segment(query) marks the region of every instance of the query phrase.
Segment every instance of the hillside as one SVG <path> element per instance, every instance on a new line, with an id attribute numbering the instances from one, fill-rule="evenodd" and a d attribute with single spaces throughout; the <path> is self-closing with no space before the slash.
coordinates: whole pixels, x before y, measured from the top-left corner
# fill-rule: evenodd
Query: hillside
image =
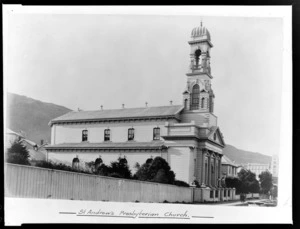
<path id="1" fill-rule="evenodd" d="M 239 149 L 231 145 L 229 145 L 227 144 L 223 151 L 223 153 L 238 164 L 253 163 L 257 163 L 266 164 L 271 163 L 271 156 L 264 155 L 264 154 L 247 151 Z"/>
<path id="2" fill-rule="evenodd" d="M 38 144 L 40 144 L 41 139 L 48 140 L 46 141 L 50 142 L 50 136 L 51 132 L 48 124 L 50 120 L 71 111 L 71 110 L 65 107 L 49 103 L 42 102 L 28 97 L 15 94 L 11 93 L 7 93 L 7 127 L 16 132 L 22 131 L 26 134 L 26 138 L 36 142 Z"/>

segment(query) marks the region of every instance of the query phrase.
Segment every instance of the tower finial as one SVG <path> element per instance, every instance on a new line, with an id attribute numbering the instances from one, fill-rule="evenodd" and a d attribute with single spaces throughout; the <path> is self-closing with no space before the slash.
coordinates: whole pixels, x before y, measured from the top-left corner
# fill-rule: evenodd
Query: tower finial
<path id="1" fill-rule="evenodd" d="M 202 19 L 201 17 L 200 25 L 202 28 Z"/>

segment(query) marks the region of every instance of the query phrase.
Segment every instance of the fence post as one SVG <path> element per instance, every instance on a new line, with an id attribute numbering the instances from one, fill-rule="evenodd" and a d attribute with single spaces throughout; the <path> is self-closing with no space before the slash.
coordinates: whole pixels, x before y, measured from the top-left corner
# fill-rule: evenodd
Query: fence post
<path id="1" fill-rule="evenodd" d="M 195 187 L 192 187 L 192 198 L 191 203 L 194 203 L 195 195 Z"/>

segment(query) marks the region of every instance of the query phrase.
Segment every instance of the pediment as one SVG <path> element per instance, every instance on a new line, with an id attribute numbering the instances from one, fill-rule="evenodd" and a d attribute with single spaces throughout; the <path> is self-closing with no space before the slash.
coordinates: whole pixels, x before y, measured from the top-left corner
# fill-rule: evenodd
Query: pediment
<path id="1" fill-rule="evenodd" d="M 213 141 L 223 146 L 225 146 L 225 142 L 224 141 L 223 136 L 219 128 L 220 127 L 213 127 L 212 130 L 209 135 L 208 138 L 209 139 L 212 141 Z"/>

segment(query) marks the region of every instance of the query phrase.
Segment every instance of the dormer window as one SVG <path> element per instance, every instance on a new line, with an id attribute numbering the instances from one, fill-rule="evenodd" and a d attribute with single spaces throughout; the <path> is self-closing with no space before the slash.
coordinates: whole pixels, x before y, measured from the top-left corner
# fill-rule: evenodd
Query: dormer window
<path id="1" fill-rule="evenodd" d="M 110 141 L 110 129 L 105 129 L 104 132 L 104 141 Z"/>
<path id="2" fill-rule="evenodd" d="M 82 133 L 82 142 L 84 142 L 88 141 L 88 130 L 83 130 Z"/>
<path id="3" fill-rule="evenodd" d="M 153 140 L 160 140 L 160 129 L 161 128 L 157 127 L 153 129 Z"/>
<path id="4" fill-rule="evenodd" d="M 215 132 L 213 137 L 215 141 L 217 138 L 217 134 Z"/>
<path id="5" fill-rule="evenodd" d="M 130 128 L 129 130 L 128 128 L 128 141 L 133 140 L 134 140 L 134 128 Z"/>

